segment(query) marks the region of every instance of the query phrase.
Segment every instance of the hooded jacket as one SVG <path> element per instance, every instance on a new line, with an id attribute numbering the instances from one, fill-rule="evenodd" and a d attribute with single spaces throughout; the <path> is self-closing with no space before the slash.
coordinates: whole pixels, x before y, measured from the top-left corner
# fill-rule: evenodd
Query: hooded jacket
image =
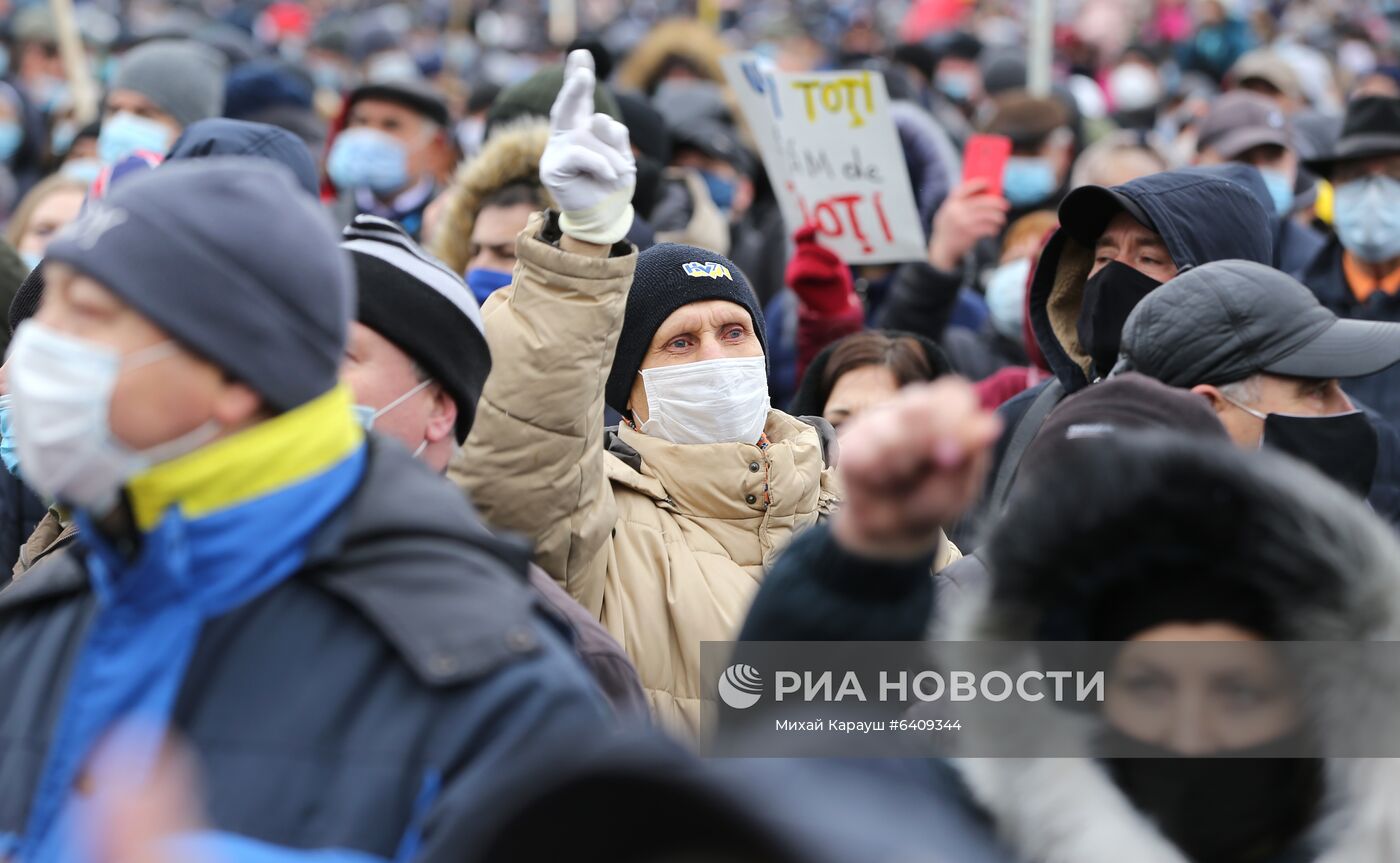
<path id="1" fill-rule="evenodd" d="M 1178 272 L 1212 261 L 1241 258 L 1270 266 L 1272 259 L 1272 232 L 1268 215 L 1250 190 L 1204 169 L 1186 169 L 1149 175 L 1113 188 L 1140 207 L 1154 224 L 1147 226 L 1160 234 Z M 1088 384 L 1089 355 L 1079 344 L 1077 329 L 1085 283 L 1093 264 L 1094 249 L 1072 239 L 1063 227 L 1055 232 L 1043 251 L 1030 285 L 1030 317 L 1035 338 L 1048 364 L 1068 394 Z"/>
<path id="2" fill-rule="evenodd" d="M 604 389 L 612 364 L 636 261 L 636 251 L 619 243 L 607 259 L 567 253 L 553 244 L 559 237 L 557 220 L 536 215 L 518 240 L 514 284 L 489 297 L 483 313 L 494 359 L 471 435 L 448 469 L 493 526 L 525 534 L 536 543 L 536 561 L 613 634 L 634 661 L 653 712 L 671 728 L 695 732 L 701 719 L 700 641 L 732 638 L 765 569 L 794 534 L 835 508 L 837 493 L 818 429 L 775 410 L 768 415 L 766 447 L 747 444 L 677 445 L 623 427 L 607 445 L 603 427 Z"/>
<path id="3" fill-rule="evenodd" d="M 642 92 L 650 97 L 664 78 L 670 66 L 678 64 L 685 66 L 695 77 L 720 84 L 726 82 L 720 60 L 731 49 L 714 28 L 694 19 L 674 18 L 665 21 L 652 28 L 630 53 L 615 77 L 619 89 Z"/>
<path id="4" fill-rule="evenodd" d="M 484 202 L 506 186 L 518 182 L 525 182 L 538 187 L 539 163 L 549 138 L 549 122 L 540 118 L 526 118 L 514 121 L 494 131 L 480 153 L 460 167 L 445 194 L 446 201 L 440 223 L 434 234 L 431 252 L 457 273 L 465 273 L 472 256 L 472 238 L 475 220 Z M 552 198 L 543 187 L 539 187 L 540 199 L 553 206 Z"/>
<path id="5" fill-rule="evenodd" d="M 975 533 L 1001 506 L 1019 463 L 1020 451 L 1008 453 L 1013 441 L 1029 439 L 1017 435 L 1020 423 L 1048 386 L 1056 386 L 1055 402 L 1089 384 L 1090 357 L 1080 344 L 1077 329 L 1085 283 L 1093 266 L 1094 250 L 1073 239 L 1063 226 L 1053 234 L 1045 246 L 1030 282 L 1028 312 L 1032 333 L 1054 380 L 1022 392 L 997 409 L 1006 426 L 995 451 L 983 511 L 963 524 L 956 535 L 960 541 Z M 1152 174 L 1112 188 L 1131 201 L 1150 218 L 1179 271 L 1217 260 L 1242 259 L 1268 265 L 1272 262 L 1272 229 L 1267 212 L 1249 189 L 1229 180 L 1217 168 L 1191 168 Z M 1046 405 L 1041 420 L 1052 405 Z"/>

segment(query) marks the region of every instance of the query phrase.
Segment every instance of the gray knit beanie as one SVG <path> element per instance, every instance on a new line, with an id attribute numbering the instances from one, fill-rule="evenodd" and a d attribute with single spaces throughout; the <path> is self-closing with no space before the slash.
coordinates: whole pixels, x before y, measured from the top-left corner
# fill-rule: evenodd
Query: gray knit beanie
<path id="1" fill-rule="evenodd" d="M 217 50 L 191 40 L 161 40 L 143 44 L 131 50 L 122 57 L 111 85 L 112 90 L 124 89 L 134 91 L 148 98 L 184 127 L 202 119 L 220 116 L 223 108 L 226 62 Z"/>
<path id="2" fill-rule="evenodd" d="M 273 409 L 290 410 L 335 387 L 354 305 L 354 278 L 349 260 L 325 214 L 286 168 L 264 159 L 217 157 L 168 164 L 119 185 L 106 199 L 89 202 L 82 216 L 56 236 L 46 250 L 46 261 L 63 262 L 99 282 L 180 343 L 256 390 Z"/>

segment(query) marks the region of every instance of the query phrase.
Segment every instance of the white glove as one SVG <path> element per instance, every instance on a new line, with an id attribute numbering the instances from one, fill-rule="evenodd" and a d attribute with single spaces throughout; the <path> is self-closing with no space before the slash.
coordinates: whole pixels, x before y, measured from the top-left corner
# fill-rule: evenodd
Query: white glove
<path id="1" fill-rule="evenodd" d="M 580 241 L 609 246 L 625 238 L 635 216 L 631 204 L 636 178 L 636 166 L 626 126 L 602 113 L 593 113 L 595 78 L 593 58 L 586 49 L 571 51 L 566 62 L 563 85 L 551 109 L 551 135 L 540 162 L 540 178 L 561 208 L 561 230 Z"/>

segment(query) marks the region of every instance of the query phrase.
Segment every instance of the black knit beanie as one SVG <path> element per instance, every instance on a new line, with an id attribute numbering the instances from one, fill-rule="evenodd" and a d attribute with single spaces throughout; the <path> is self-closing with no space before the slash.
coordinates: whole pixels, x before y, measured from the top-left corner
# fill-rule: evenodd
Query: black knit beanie
<path id="1" fill-rule="evenodd" d="M 640 253 L 628 298 L 623 325 L 605 393 L 606 405 L 625 416 L 632 387 L 643 359 L 658 328 L 674 311 L 688 304 L 710 300 L 726 300 L 741 306 L 749 312 L 767 362 L 767 349 L 762 312 L 758 300 L 741 270 L 724 256 L 695 247 L 663 242 Z"/>

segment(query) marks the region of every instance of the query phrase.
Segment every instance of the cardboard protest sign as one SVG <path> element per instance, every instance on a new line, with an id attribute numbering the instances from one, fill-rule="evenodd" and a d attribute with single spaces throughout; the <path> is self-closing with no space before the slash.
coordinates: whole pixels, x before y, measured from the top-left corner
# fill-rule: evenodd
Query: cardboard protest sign
<path id="1" fill-rule="evenodd" d="M 818 225 L 820 240 L 849 263 L 888 263 L 924 258 L 926 242 L 882 77 L 867 70 L 801 73 L 783 73 L 768 67 L 751 55 L 724 59 L 725 72 L 757 141 L 789 231 L 813 221 Z"/>

